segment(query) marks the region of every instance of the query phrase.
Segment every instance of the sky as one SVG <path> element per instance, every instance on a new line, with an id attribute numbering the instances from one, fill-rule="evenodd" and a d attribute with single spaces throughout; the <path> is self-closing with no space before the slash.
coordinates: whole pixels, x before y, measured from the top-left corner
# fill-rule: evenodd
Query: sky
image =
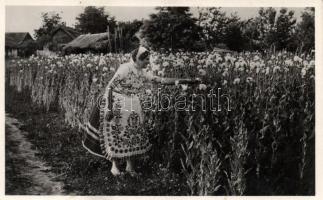
<path id="1" fill-rule="evenodd" d="M 33 37 L 34 30 L 40 27 L 42 23 L 41 18 L 41 12 L 54 12 L 58 13 L 62 17 L 62 21 L 65 21 L 67 26 L 73 27 L 76 22 L 75 18 L 84 11 L 84 7 L 78 6 L 6 6 L 5 12 L 6 10 L 5 28 L 6 32 L 29 32 Z M 117 21 L 127 21 L 137 19 L 148 19 L 150 14 L 154 13 L 155 11 L 154 7 L 118 7 L 105 7 L 105 11 L 111 16 L 115 17 Z M 242 19 L 247 19 L 256 16 L 258 11 L 258 7 L 223 7 L 222 10 L 229 14 L 236 12 L 238 16 Z M 287 8 L 290 10 L 296 11 L 294 15 L 298 21 L 304 8 Z M 197 8 L 192 6 L 191 11 L 193 16 L 197 16 Z"/>

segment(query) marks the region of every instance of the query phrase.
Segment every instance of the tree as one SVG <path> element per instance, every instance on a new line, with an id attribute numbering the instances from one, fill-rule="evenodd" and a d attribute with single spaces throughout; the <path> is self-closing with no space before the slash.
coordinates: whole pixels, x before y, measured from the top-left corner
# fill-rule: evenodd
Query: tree
<path id="1" fill-rule="evenodd" d="M 139 30 L 140 28 L 143 24 L 143 22 L 138 20 L 133 20 L 135 21 L 121 22 L 119 23 L 117 28 L 120 42 L 119 41 L 120 49 L 124 52 L 129 52 L 136 48 L 139 44 L 139 40 L 136 36 L 136 34 Z"/>
<path id="2" fill-rule="evenodd" d="M 50 16 L 50 14 L 46 12 L 41 14 L 42 20 L 42 26 L 38 29 L 35 30 L 35 32 L 34 37 L 36 38 L 38 45 L 38 46 L 42 47 L 45 44 L 49 42 L 50 42 L 51 38 L 50 35 L 53 30 L 57 27 L 63 25 L 63 26 L 67 24 L 66 23 L 61 21 L 61 18 L 58 13 L 52 13 Z"/>
<path id="3" fill-rule="evenodd" d="M 245 46 L 246 50 L 248 50 L 252 51 L 257 50 L 262 51 L 267 49 L 274 45 L 275 45 L 275 36 L 274 36 L 276 28 L 276 19 L 277 13 L 276 9 L 270 7 L 268 8 L 260 8 L 258 11 L 258 16 L 255 17 L 244 21 L 242 24 L 243 35 L 245 42 Z"/>
<path id="4" fill-rule="evenodd" d="M 116 26 L 116 22 L 114 18 L 105 13 L 104 8 L 105 7 L 99 7 L 90 6 L 86 7 L 83 13 L 82 13 L 77 17 L 76 18 L 77 22 L 76 26 L 75 26 L 78 31 L 82 33 L 99 33 L 106 32 L 107 30 L 107 26 L 109 26 L 110 32 L 111 33 L 113 33 Z"/>
<path id="5" fill-rule="evenodd" d="M 258 33 L 253 36 L 257 36 L 252 40 L 257 41 L 258 45 L 260 48 L 260 50 L 264 50 L 269 48 L 273 45 L 274 45 L 275 40 L 274 35 L 275 29 L 276 15 L 277 13 L 275 9 L 271 7 L 265 9 L 264 8 L 260 8 L 258 12 L 258 16 L 255 18 L 255 22 L 256 30 Z"/>
<path id="6" fill-rule="evenodd" d="M 227 14 L 220 9 L 222 8 L 211 7 L 209 8 L 203 8 L 199 10 L 198 25 L 202 28 L 203 32 L 203 39 L 208 48 L 211 49 L 217 46 L 222 43 L 223 43 L 230 48 L 234 50 L 241 49 L 236 46 L 242 44 L 236 44 L 236 45 L 231 42 L 233 40 L 240 43 L 241 40 L 238 39 L 242 37 L 242 32 L 239 27 L 240 20 L 236 15 L 232 15 L 229 17 L 225 15 Z M 237 39 L 234 38 L 237 37 Z"/>
<path id="7" fill-rule="evenodd" d="M 230 23 L 226 28 L 226 32 L 224 38 L 224 42 L 226 45 L 230 50 L 239 51 L 244 50 L 245 46 L 245 42 L 246 42 L 241 29 L 241 22 L 236 22 L 234 23 Z"/>
<path id="8" fill-rule="evenodd" d="M 254 18 L 250 18 L 250 19 L 242 21 L 241 28 L 242 26 L 242 33 L 244 40 L 244 50 L 252 51 L 261 49 L 261 42 L 259 39 L 260 33 L 258 29 L 258 26 L 255 19 Z"/>
<path id="9" fill-rule="evenodd" d="M 315 48 L 315 20 L 314 22 L 315 16 L 315 10 L 312 6 L 312 8 L 306 8 L 304 12 L 303 12 L 301 16 L 302 20 L 297 26 L 297 38 L 300 45 L 301 43 L 302 50 L 307 51 Z"/>
<path id="10" fill-rule="evenodd" d="M 276 22 L 275 28 L 275 32 L 273 34 L 273 41 L 269 41 L 273 43 L 274 43 L 277 49 L 277 50 L 281 50 L 287 48 L 290 48 L 288 50 L 292 50 L 295 48 L 292 46 L 289 45 L 293 43 L 292 39 L 294 39 L 293 35 L 295 31 L 295 28 L 296 20 L 294 17 L 294 11 L 289 11 L 288 13 L 286 8 L 282 8 Z M 293 47 L 291 48 L 288 47 Z"/>
<path id="11" fill-rule="evenodd" d="M 258 12 L 258 16 L 254 19 L 251 19 L 246 22 L 243 31 L 243 35 L 247 42 L 249 50 L 264 50 L 275 47 L 276 50 L 280 50 L 285 49 L 291 50 L 296 49 L 295 45 L 295 28 L 296 20 L 294 17 L 294 11 L 289 11 L 285 8 L 280 9 L 278 16 L 276 9 L 270 7 L 265 9 L 261 7 Z"/>
<path id="12" fill-rule="evenodd" d="M 189 7 L 157 7 L 156 10 L 159 11 L 155 14 L 150 15 L 150 19 L 145 22 L 140 32 L 147 41 L 152 48 L 157 49 L 165 49 L 180 50 L 178 49 L 193 51 L 197 51 L 204 47 L 200 44 L 201 40 L 200 35 L 202 30 L 196 24 L 196 20 L 189 11 Z"/>

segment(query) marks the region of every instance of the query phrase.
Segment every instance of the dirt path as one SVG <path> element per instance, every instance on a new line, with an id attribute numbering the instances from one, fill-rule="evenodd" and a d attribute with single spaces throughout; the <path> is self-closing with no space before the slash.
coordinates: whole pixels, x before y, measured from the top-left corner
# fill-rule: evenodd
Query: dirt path
<path id="1" fill-rule="evenodd" d="M 27 132 L 21 131 L 19 128 L 22 124 L 16 119 L 6 115 L 6 122 L 5 120 L 6 129 L 6 194 L 10 194 L 43 195 L 57 195 L 64 194 L 63 183 L 58 181 L 53 180 L 58 176 L 51 172 L 51 167 L 46 165 L 38 156 L 39 152 L 32 149 L 32 144 L 27 140 L 26 136 Z"/>

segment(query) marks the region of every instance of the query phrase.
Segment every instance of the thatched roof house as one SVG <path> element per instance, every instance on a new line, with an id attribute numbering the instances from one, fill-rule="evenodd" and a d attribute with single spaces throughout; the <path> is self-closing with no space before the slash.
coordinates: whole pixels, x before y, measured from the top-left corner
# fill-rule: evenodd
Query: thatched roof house
<path id="1" fill-rule="evenodd" d="M 34 40 L 30 35 L 28 32 L 8 32 L 6 33 L 5 34 L 5 47 L 8 48 L 17 48 L 25 42 L 30 41 L 34 41 Z"/>
<path id="2" fill-rule="evenodd" d="M 60 26 L 58 27 L 52 31 L 51 35 L 52 37 L 52 41 L 58 43 L 65 43 L 65 44 L 71 41 L 80 35 L 81 34 L 74 29 L 70 27 L 64 26 Z"/>
<path id="3" fill-rule="evenodd" d="M 5 34 L 5 56 L 7 57 L 11 57 L 24 56 L 24 55 L 26 52 L 26 50 L 30 51 L 32 49 L 27 49 L 30 48 L 33 44 L 34 46 L 34 40 L 28 32 L 8 32 L 6 33 Z"/>
<path id="4" fill-rule="evenodd" d="M 99 33 L 95 34 L 84 34 L 79 36 L 64 46 L 63 50 L 65 54 L 76 53 L 82 53 L 90 51 L 95 52 L 107 52 L 109 40 L 109 37 L 108 33 Z"/>
<path id="5" fill-rule="evenodd" d="M 70 27 L 64 26 L 59 26 L 53 30 L 50 35 L 51 38 L 49 43 L 46 43 L 44 47 L 54 51 L 61 50 L 63 46 L 73 40 L 81 34 L 74 29 Z"/>

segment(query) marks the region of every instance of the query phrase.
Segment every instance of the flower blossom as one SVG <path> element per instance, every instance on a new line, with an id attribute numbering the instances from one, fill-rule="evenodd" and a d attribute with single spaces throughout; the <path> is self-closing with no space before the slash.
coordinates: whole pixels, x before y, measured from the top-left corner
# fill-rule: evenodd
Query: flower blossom
<path id="1" fill-rule="evenodd" d="M 149 89 L 146 89 L 146 93 L 149 95 L 153 94 L 151 93 L 153 92 Z"/>
<path id="2" fill-rule="evenodd" d="M 260 71 L 260 67 L 257 67 L 256 70 L 257 75 Z"/>
<path id="3" fill-rule="evenodd" d="M 205 76 L 206 75 L 206 71 L 202 69 L 199 69 L 199 73 L 201 76 Z"/>
<path id="4" fill-rule="evenodd" d="M 101 66 L 106 65 L 106 64 L 105 60 L 101 58 L 99 62 L 99 66 Z"/>
<path id="5" fill-rule="evenodd" d="M 235 85 L 240 83 L 240 78 L 235 78 L 233 82 L 234 85 L 235 83 Z"/>
<path id="6" fill-rule="evenodd" d="M 288 66 L 292 66 L 293 65 L 293 61 L 289 59 L 287 59 L 287 61 L 286 59 L 284 63 Z"/>
<path id="7" fill-rule="evenodd" d="M 222 74 L 223 77 L 225 77 L 229 75 L 228 71 L 226 69 Z"/>
<path id="8" fill-rule="evenodd" d="M 301 72 L 302 78 L 304 78 L 306 74 L 307 71 L 306 68 L 302 68 Z"/>
<path id="9" fill-rule="evenodd" d="M 165 71 L 162 70 L 158 71 L 158 76 L 164 77 L 162 76 L 164 76 L 164 72 Z"/>
<path id="10" fill-rule="evenodd" d="M 179 81 L 177 79 L 175 82 L 176 87 L 177 86 L 179 85 Z"/>
<path id="11" fill-rule="evenodd" d="M 298 57 L 299 56 L 294 56 L 294 60 L 293 58 L 294 62 L 302 62 L 302 58 Z"/>
<path id="12" fill-rule="evenodd" d="M 310 67 L 314 67 L 315 65 L 315 61 L 313 60 L 311 60 L 309 64 Z"/>
<path id="13" fill-rule="evenodd" d="M 163 62 L 163 67 L 165 67 L 169 66 L 169 63 L 166 61 L 167 62 Z"/>
<path id="14" fill-rule="evenodd" d="M 160 70 L 160 66 L 154 63 L 151 64 L 152 71 L 159 71 Z"/>
<path id="15" fill-rule="evenodd" d="M 249 83 L 253 82 L 253 78 L 251 77 L 247 77 L 246 82 Z"/>
<path id="16" fill-rule="evenodd" d="M 204 84 L 199 84 L 199 90 L 206 90 L 207 86 Z"/>
<path id="17" fill-rule="evenodd" d="M 273 73 L 275 73 L 279 71 L 280 71 L 280 67 L 279 66 L 275 66 L 273 70 Z"/>
<path id="18" fill-rule="evenodd" d="M 181 85 L 183 91 L 186 91 L 188 87 L 188 85 L 184 84 Z"/>

